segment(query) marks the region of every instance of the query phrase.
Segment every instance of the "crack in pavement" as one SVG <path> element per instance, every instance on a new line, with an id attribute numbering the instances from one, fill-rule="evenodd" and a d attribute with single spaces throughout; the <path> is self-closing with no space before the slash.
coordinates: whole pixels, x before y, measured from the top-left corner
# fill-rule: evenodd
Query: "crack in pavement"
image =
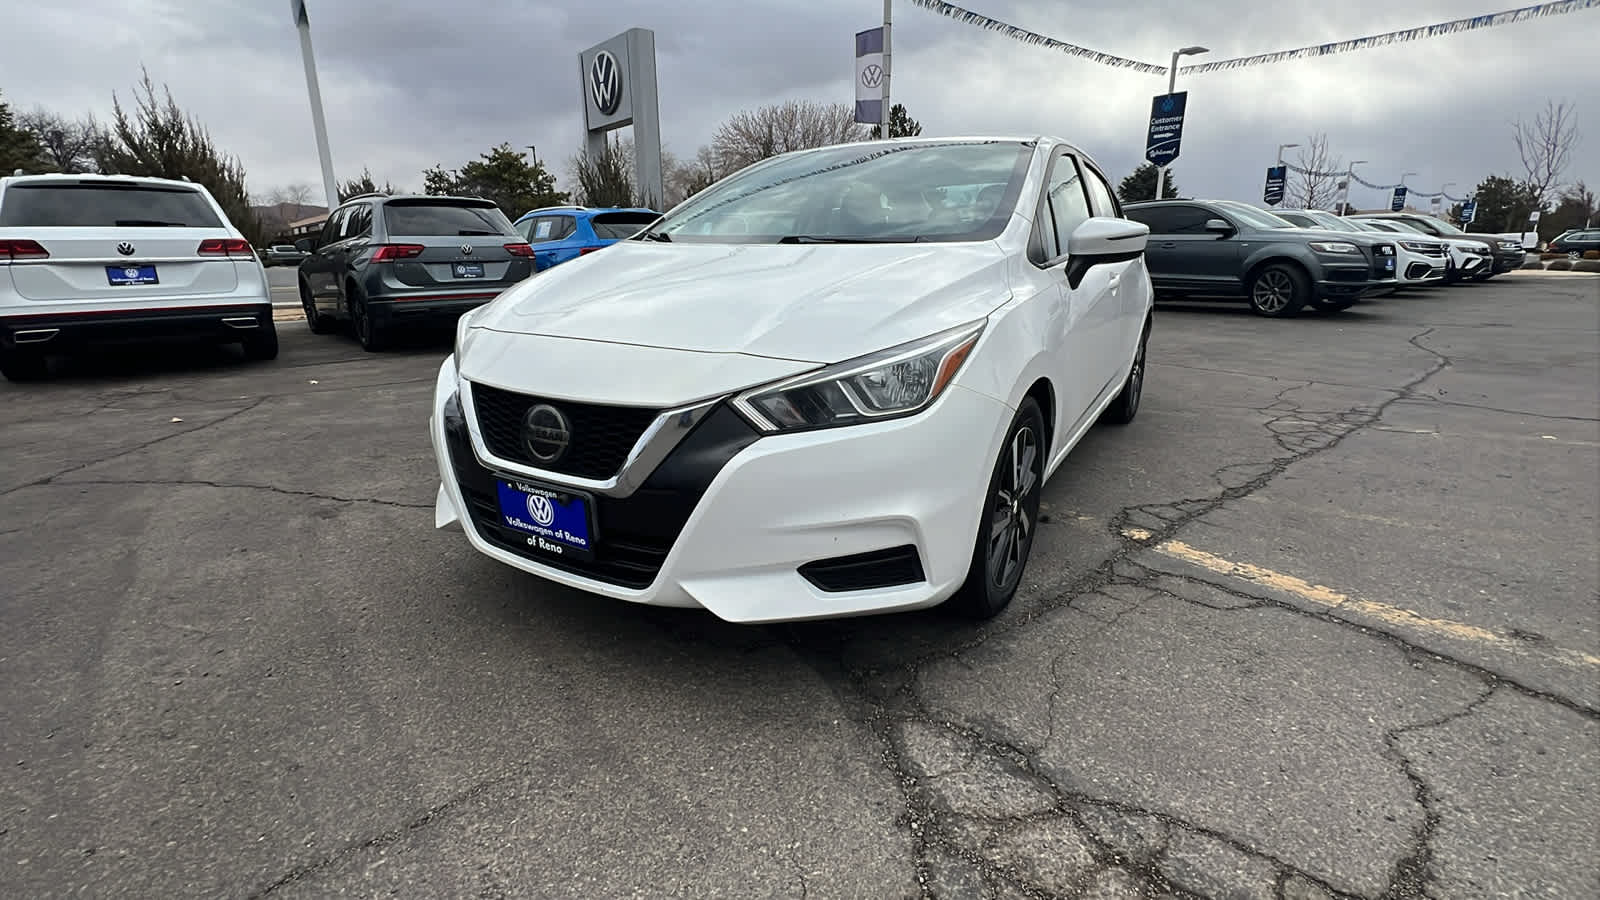
<path id="1" fill-rule="evenodd" d="M 349 843 L 314 862 L 297 867 L 259 889 L 247 895 L 251 900 L 258 900 L 365 850 L 382 848 L 394 844 L 409 833 L 419 830 L 452 813 L 458 808 L 516 776 L 516 771 L 482 781 L 430 808 L 401 826 L 367 839 Z"/>
<path id="2" fill-rule="evenodd" d="M 1280 895 L 1289 879 L 1300 879 L 1335 897 L 1353 897 L 1323 880 L 1226 833 L 1128 803 L 1067 791 L 1043 774 L 1028 749 L 1004 742 L 935 714 L 920 699 L 916 680 L 924 667 L 939 660 L 955 660 L 992 639 L 1020 629 L 1084 596 L 1116 583 L 1134 585 L 1213 609 L 1219 608 L 1152 586 L 1162 576 L 1205 585 L 1248 601 L 1241 609 L 1275 608 L 1318 619 L 1471 672 L 1484 682 L 1484 694 L 1468 707 L 1431 722 L 1393 728 L 1383 739 L 1413 786 L 1426 820 L 1408 852 L 1398 861 L 1385 897 L 1404 900 L 1420 897 L 1431 856 L 1431 839 L 1438 820 L 1431 791 L 1395 745 L 1406 731 L 1436 726 L 1472 712 L 1501 686 L 1593 716 L 1598 714 L 1566 698 L 1529 688 L 1488 669 L 1418 647 L 1398 635 L 1343 619 L 1327 611 L 1310 611 L 1276 599 L 1254 596 L 1229 586 L 1139 566 L 1129 557 L 1171 538 L 1191 522 L 1262 489 L 1295 464 L 1337 447 L 1347 438 L 1377 424 L 1393 404 L 1420 396 L 1414 392 L 1429 380 L 1454 365 L 1452 358 L 1422 342 L 1434 329 L 1430 326 L 1407 340 L 1410 345 L 1431 357 L 1431 364 L 1398 388 L 1366 388 L 1391 395 L 1376 405 L 1320 413 L 1301 409 L 1287 395 L 1319 383 L 1301 380 L 1279 392 L 1261 412 L 1281 414 L 1264 424 L 1287 454 L 1257 463 L 1230 462 L 1212 474 L 1222 490 L 1214 496 L 1123 509 L 1107 525 L 1120 543 L 1097 567 L 1079 575 L 1061 589 L 1000 622 L 982 624 L 972 637 L 905 660 L 894 675 L 839 664 L 845 677 L 869 709 L 868 725 L 881 746 L 881 760 L 900 790 L 905 809 L 895 822 L 912 833 L 914 870 L 924 897 L 931 897 L 929 852 L 936 848 L 967 862 L 988 881 L 1004 881 L 1031 897 L 1049 893 L 963 844 L 943 820 L 930 779 L 914 774 L 913 752 L 896 737 L 896 729 L 910 722 L 946 730 L 1023 772 L 1028 782 L 1044 787 L 1056 801 L 1052 809 L 1023 818 L 1057 819 L 1071 814 L 1102 867 L 1117 867 L 1152 891 L 1182 894 L 1159 868 L 1171 842 L 1145 864 L 1126 858 L 1084 826 L 1076 813 L 1087 808 L 1145 817 L 1215 841 L 1273 866 L 1275 888 Z M 1142 536 L 1135 540 L 1129 530 L 1135 512 L 1164 509 Z M 793 630 L 782 630 L 787 643 L 804 655 L 808 648 Z M 1056 659 L 1051 666 L 1052 684 L 1060 691 Z M 1229 485 L 1227 475 L 1250 476 Z"/>
<path id="3" fill-rule="evenodd" d="M 168 433 L 158 437 L 115 452 L 105 457 L 82 463 L 41 478 L 0 491 L 1 497 L 27 488 L 50 484 L 66 475 L 135 453 L 169 440 L 191 434 L 216 426 L 253 410 L 260 406 L 267 398 L 261 397 L 243 406 L 202 424 Z"/>
<path id="4" fill-rule="evenodd" d="M 363 503 L 407 509 L 434 509 L 433 503 L 411 503 L 367 497 L 346 497 L 318 492 L 285 488 L 269 485 L 220 482 L 196 479 L 74 479 L 49 482 L 47 486 L 61 487 L 78 485 L 137 486 L 197 486 L 224 489 L 239 489 L 264 491 L 288 496 L 317 499 L 341 503 Z"/>
<path id="5" fill-rule="evenodd" d="M 1398 726 L 1387 731 L 1383 738 L 1386 751 L 1396 761 L 1413 788 L 1414 800 L 1423 811 L 1424 821 L 1414 836 L 1412 849 L 1396 861 L 1389 885 L 1380 896 L 1383 900 L 1427 900 L 1426 888 L 1432 873 L 1433 839 L 1442 817 L 1438 811 L 1433 790 L 1415 768 L 1413 763 L 1400 748 L 1399 740 L 1402 735 L 1445 725 L 1473 714 L 1495 694 L 1497 687 L 1491 684 L 1486 686 L 1482 694 L 1461 709 L 1424 722 Z"/>

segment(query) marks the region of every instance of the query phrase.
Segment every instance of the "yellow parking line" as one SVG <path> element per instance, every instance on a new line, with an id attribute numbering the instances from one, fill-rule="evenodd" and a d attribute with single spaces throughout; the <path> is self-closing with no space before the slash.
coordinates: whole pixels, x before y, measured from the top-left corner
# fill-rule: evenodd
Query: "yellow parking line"
<path id="1" fill-rule="evenodd" d="M 1480 626 L 1427 616 L 1413 610 L 1353 597 L 1324 585 L 1311 583 L 1297 577 L 1248 563 L 1234 562 L 1176 540 L 1168 540 L 1151 548 L 1159 553 L 1200 567 L 1215 573 L 1256 583 L 1330 609 L 1358 612 L 1388 624 L 1431 633 L 1445 637 L 1492 646 L 1518 653 L 1536 652 L 1549 656 L 1566 665 L 1600 666 L 1600 656 L 1570 649 L 1545 647 L 1534 645 Z M 1126 536 L 1135 540 L 1147 540 L 1154 535 L 1145 529 L 1130 528 L 1123 531 Z"/>

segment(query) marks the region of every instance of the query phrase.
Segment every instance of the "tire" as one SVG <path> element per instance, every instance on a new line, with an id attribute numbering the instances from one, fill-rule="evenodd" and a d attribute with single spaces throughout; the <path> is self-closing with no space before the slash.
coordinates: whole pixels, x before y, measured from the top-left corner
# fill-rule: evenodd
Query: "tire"
<path id="1" fill-rule="evenodd" d="M 1249 300 L 1252 311 L 1259 315 L 1270 317 L 1294 317 L 1312 297 L 1309 280 L 1303 271 L 1296 266 L 1278 263 L 1267 266 L 1257 272 L 1251 280 L 1249 288 Z"/>
<path id="2" fill-rule="evenodd" d="M 1100 421 L 1107 424 L 1124 425 L 1131 423 L 1137 414 L 1142 396 L 1142 388 L 1145 372 L 1148 339 L 1151 325 L 1147 322 L 1140 339 L 1130 372 L 1119 394 L 1101 415 Z"/>
<path id="3" fill-rule="evenodd" d="M 359 289 L 352 283 L 347 286 L 346 300 L 353 331 L 364 350 L 371 352 L 380 352 L 388 347 L 387 335 L 370 317 L 365 297 L 361 295 Z"/>
<path id="4" fill-rule="evenodd" d="M 279 352 L 279 343 L 275 325 L 269 318 L 264 329 L 260 328 L 242 341 L 242 349 L 246 359 L 256 361 L 266 361 L 276 359 Z"/>
<path id="5" fill-rule="evenodd" d="M 0 352 L 0 372 L 8 381 L 22 383 L 42 380 L 47 377 L 49 372 L 47 359 L 43 354 L 25 351 L 11 350 Z"/>
<path id="6" fill-rule="evenodd" d="M 1579 262 L 1582 258 L 1582 252 L 1575 250 L 1567 252 L 1567 259 L 1572 262 Z"/>
<path id="7" fill-rule="evenodd" d="M 301 279 L 298 283 L 301 302 L 308 327 L 313 334 L 326 334 L 334 330 L 335 324 L 330 318 L 320 313 L 317 309 L 313 299 L 311 290 L 307 282 Z"/>
<path id="8" fill-rule="evenodd" d="M 946 604 L 955 614 L 978 620 L 993 618 L 1010 604 L 1020 584 L 1036 531 L 1042 487 L 1045 457 L 1048 448 L 1043 415 L 1032 397 L 1025 399 L 1013 419 L 990 475 L 966 580 Z M 1022 452 L 1014 466 L 1012 456 L 1014 448 Z M 1016 482 L 1020 476 L 1022 490 L 1016 491 Z"/>

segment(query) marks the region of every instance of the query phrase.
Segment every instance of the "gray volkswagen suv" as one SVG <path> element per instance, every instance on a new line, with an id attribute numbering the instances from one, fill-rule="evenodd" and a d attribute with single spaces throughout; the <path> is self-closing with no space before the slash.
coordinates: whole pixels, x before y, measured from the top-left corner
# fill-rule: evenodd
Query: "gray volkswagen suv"
<path id="1" fill-rule="evenodd" d="M 1291 318 L 1307 306 L 1326 312 L 1342 311 L 1364 298 L 1390 293 L 1397 287 L 1395 242 L 1376 235 L 1304 229 L 1263 210 L 1235 201 L 1167 200 L 1125 204 L 1124 217 L 1147 225 L 1151 230 L 1144 257 L 1159 301 L 1219 298 L 1245 300 L 1258 315 Z"/>
<path id="2" fill-rule="evenodd" d="M 337 320 L 348 320 L 362 346 L 371 352 L 384 349 L 393 333 L 403 325 L 448 323 L 533 274 L 533 249 L 494 203 L 478 197 L 374 194 L 352 198 L 333 210 L 319 236 L 298 241 L 296 247 L 309 254 L 299 263 L 299 293 L 310 330 L 320 334 L 333 330 Z"/>

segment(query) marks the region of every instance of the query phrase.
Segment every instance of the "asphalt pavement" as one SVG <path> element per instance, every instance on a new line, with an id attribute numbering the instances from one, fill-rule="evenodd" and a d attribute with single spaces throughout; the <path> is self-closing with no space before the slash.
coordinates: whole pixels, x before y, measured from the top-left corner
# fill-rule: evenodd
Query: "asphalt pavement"
<path id="1" fill-rule="evenodd" d="M 298 294 L 297 281 L 298 266 L 277 265 L 265 268 L 272 301 L 275 307 L 300 309 L 301 305 Z"/>
<path id="2" fill-rule="evenodd" d="M 97 355 L 38 385 L 0 385 L 0 586 L 0 896 L 951 897 L 1576 898 L 1600 895 L 1600 478 L 1600 279 L 1511 274 L 1489 283 L 1364 303 L 1343 314 L 1276 322 L 1231 306 L 1159 309 L 1142 412 L 1130 427 L 1096 429 L 1046 488 L 1044 525 L 1017 603 L 981 627 L 936 611 L 782 627 L 735 627 L 698 611 L 648 609 L 554 587 L 474 554 L 459 533 L 431 527 L 436 474 L 426 432 L 429 396 L 447 334 L 380 355 L 285 320 L 278 361 L 246 364 L 231 348 Z"/>

